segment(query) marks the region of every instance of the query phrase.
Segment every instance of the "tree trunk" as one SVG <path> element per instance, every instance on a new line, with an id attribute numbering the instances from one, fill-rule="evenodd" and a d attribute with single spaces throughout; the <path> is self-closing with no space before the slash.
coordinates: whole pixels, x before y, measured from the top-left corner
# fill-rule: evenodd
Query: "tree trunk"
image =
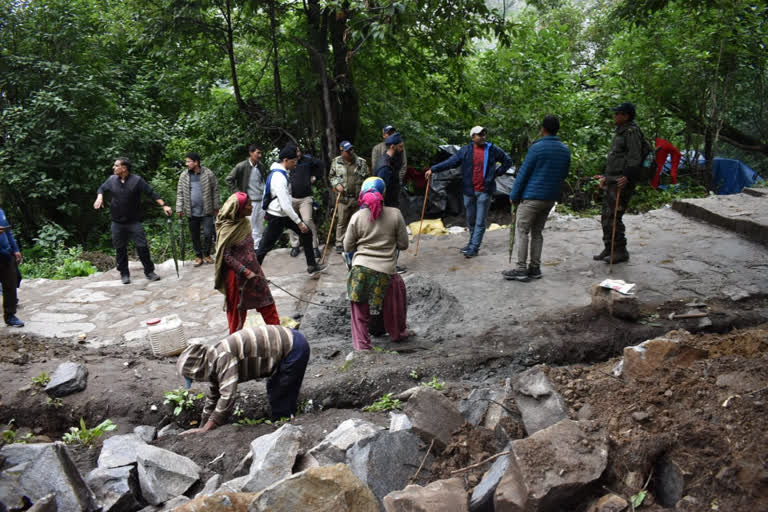
<path id="1" fill-rule="evenodd" d="M 273 50 L 273 67 L 274 81 L 273 85 L 275 97 L 276 118 L 282 118 L 285 110 L 284 106 L 280 75 L 279 66 L 279 58 L 277 34 L 276 8 L 276 4 L 274 0 L 270 0 L 270 27 Z"/>
<path id="2" fill-rule="evenodd" d="M 345 40 L 345 34 L 347 27 L 347 11 L 340 11 L 330 18 L 330 26 L 331 44 L 333 49 L 334 71 L 333 79 L 335 83 L 334 91 L 336 99 L 335 122 L 337 132 L 341 140 L 348 140 L 354 143 L 359 132 L 360 124 L 359 96 L 354 85 L 350 63 L 350 52 Z"/>

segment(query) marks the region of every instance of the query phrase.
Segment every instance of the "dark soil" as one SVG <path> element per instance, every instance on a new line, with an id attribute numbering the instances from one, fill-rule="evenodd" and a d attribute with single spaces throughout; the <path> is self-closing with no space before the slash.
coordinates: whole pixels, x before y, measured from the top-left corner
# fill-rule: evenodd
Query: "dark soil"
<path id="1" fill-rule="evenodd" d="M 114 255 L 96 251 L 86 251 L 81 254 L 80 259 L 90 262 L 97 270 L 102 272 L 110 270 L 115 267 L 116 263 Z"/>

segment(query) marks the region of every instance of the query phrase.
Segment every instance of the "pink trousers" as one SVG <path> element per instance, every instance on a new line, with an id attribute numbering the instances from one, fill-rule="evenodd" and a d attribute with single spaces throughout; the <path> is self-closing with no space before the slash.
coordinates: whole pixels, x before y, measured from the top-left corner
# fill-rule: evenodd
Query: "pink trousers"
<path id="1" fill-rule="evenodd" d="M 395 273 L 392 277 L 383 301 L 382 312 L 385 328 L 393 342 L 401 341 L 408 337 L 410 333 L 406 328 L 407 308 L 407 297 L 405 285 L 399 274 Z M 354 350 L 370 350 L 372 346 L 368 326 L 370 318 L 370 309 L 368 303 L 351 302 L 351 326 Z"/>

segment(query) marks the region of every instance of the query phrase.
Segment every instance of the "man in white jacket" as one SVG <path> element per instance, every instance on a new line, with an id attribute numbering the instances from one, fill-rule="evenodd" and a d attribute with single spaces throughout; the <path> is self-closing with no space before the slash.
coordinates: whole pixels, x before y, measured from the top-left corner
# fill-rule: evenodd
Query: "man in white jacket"
<path id="1" fill-rule="evenodd" d="M 259 263 L 262 263 L 266 255 L 274 246 L 285 229 L 290 229 L 299 236 L 304 252 L 307 264 L 307 270 L 309 274 L 314 274 L 325 269 L 327 265 L 318 264 L 314 255 L 312 243 L 312 233 L 293 208 L 291 195 L 289 187 L 288 173 L 294 169 L 297 163 L 297 147 L 289 145 L 281 150 L 278 157 L 279 162 L 272 164 L 264 192 L 262 207 L 265 211 L 267 226 L 256 252 Z"/>

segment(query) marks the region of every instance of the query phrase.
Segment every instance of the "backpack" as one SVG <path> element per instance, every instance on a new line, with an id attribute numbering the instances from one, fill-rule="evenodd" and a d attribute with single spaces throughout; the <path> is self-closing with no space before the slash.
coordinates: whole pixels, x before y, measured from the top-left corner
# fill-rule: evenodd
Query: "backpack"
<path id="1" fill-rule="evenodd" d="M 640 131 L 641 141 L 641 145 L 642 163 L 639 171 L 638 182 L 647 181 L 651 181 L 655 176 L 657 168 L 656 155 L 656 149 L 654 144 L 643 135 L 642 131 Z"/>

